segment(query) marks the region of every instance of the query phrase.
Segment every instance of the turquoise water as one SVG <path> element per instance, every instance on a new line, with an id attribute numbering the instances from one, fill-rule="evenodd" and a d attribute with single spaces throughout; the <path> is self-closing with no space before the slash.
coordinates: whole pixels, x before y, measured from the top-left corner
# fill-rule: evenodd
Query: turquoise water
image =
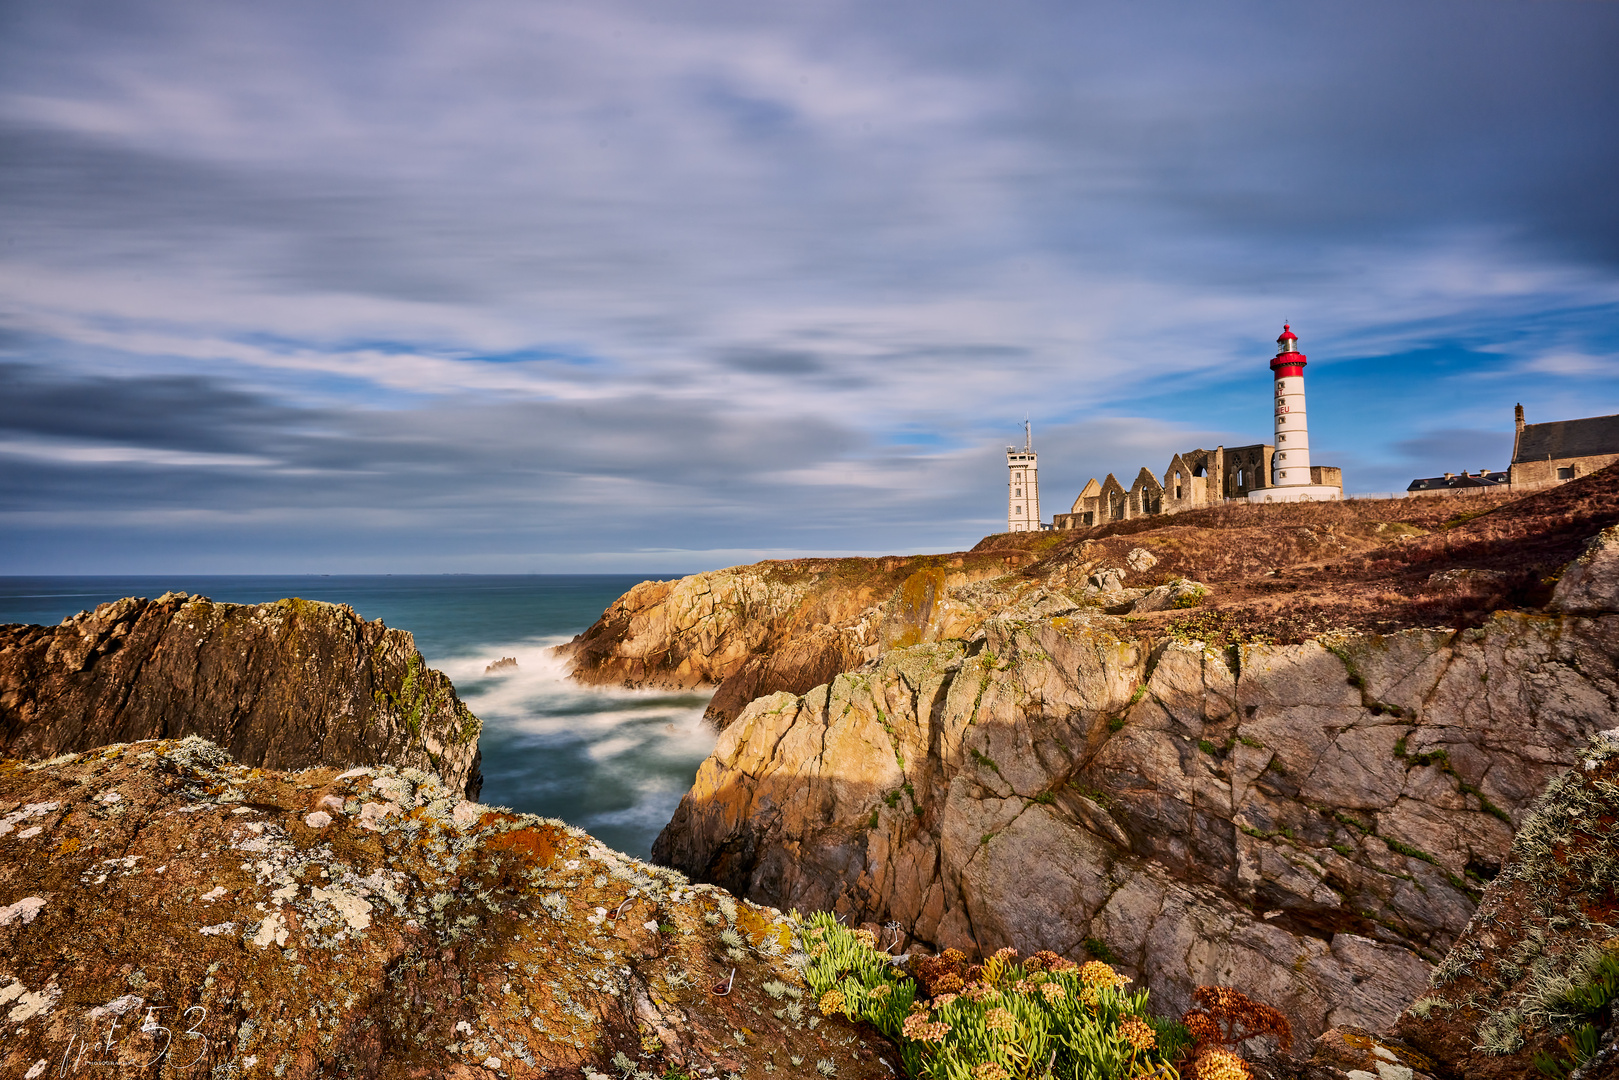
<path id="1" fill-rule="evenodd" d="M 635 575 L 426 576 L 180 576 L 0 578 L 0 622 L 54 624 L 75 613 L 124 596 L 156 597 L 166 591 L 184 591 L 227 602 L 256 603 L 292 596 L 348 604 L 364 617 L 412 632 L 427 661 L 450 676 L 463 700 L 484 721 L 482 801 L 564 819 L 620 850 L 645 858 L 717 737 L 701 716 L 709 696 L 583 688 L 568 682 L 547 649 L 588 627 L 615 598 L 643 578 Z M 517 670 L 486 676 L 485 665 L 502 656 L 517 657 Z"/>

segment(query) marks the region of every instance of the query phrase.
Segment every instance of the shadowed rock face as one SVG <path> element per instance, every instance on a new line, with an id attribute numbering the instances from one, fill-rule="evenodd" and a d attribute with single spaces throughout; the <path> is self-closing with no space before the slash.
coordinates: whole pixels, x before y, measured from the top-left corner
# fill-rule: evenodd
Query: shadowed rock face
<path id="1" fill-rule="evenodd" d="M 154 600 L 127 598 L 72 617 L 55 627 L 16 625 L 0 626 L 0 754 L 36 760 L 116 742 L 199 735 L 218 743 L 243 762 L 274 768 L 384 764 L 433 770 L 457 790 L 475 797 L 480 787 L 478 739 L 481 724 L 459 700 L 447 678 L 426 666 L 409 633 L 362 619 L 346 606 L 293 599 L 258 605 L 223 604 L 177 592 Z"/>
<path id="2" fill-rule="evenodd" d="M 1230 984 L 1280 1007 L 1310 1037 L 1335 1024 L 1383 1028 L 1421 991 L 1430 969 L 1465 929 L 1484 884 L 1501 866 L 1528 804 L 1597 731 L 1619 726 L 1619 614 L 1577 618 L 1501 613 L 1481 629 L 1330 638 L 1324 643 L 1215 650 L 1173 640 L 1121 639 L 1103 618 L 992 619 L 977 640 L 907 647 L 801 696 L 781 693 L 753 702 L 724 734 L 653 851 L 658 860 L 773 905 L 836 909 L 855 923 L 893 923 L 933 947 L 1050 949 L 1078 959 L 1104 945 L 1169 1008 L 1183 1008 L 1196 984 Z"/>
<path id="3" fill-rule="evenodd" d="M 323 768 L 291 773 L 241 766 L 201 739 L 108 747 L 39 766 L 0 765 L 0 1015 L 6 1022 L 0 1069 L 5 1078 L 114 1075 L 491 1080 L 621 1075 L 609 1062 L 622 1052 L 643 1072 L 721 1075 L 769 1060 L 782 1080 L 818 1080 L 817 1061 L 847 1080 L 891 1076 L 875 1058 L 892 1048 L 838 1017 L 820 1018 L 782 953 L 794 930 L 785 917 L 605 849 L 577 828 L 469 802 L 418 769 Z"/>

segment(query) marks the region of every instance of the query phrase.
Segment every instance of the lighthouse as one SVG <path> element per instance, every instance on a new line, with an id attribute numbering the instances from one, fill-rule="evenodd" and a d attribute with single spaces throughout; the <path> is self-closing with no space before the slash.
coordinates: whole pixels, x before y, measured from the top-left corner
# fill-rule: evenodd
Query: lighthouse
<path id="1" fill-rule="evenodd" d="M 1283 331 L 1277 340 L 1278 352 L 1269 363 L 1274 377 L 1275 441 L 1270 474 L 1264 485 L 1248 492 L 1249 502 L 1289 502 L 1341 500 L 1342 484 L 1320 483 L 1324 479 L 1336 479 L 1339 470 L 1312 469 L 1311 465 L 1303 373 L 1307 358 L 1298 349 L 1298 338 L 1285 323 Z"/>

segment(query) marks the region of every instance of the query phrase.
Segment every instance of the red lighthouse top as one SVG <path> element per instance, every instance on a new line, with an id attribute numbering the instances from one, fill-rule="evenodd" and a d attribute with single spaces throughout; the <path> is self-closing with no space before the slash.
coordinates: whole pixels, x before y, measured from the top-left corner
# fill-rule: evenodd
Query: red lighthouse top
<path id="1" fill-rule="evenodd" d="M 1284 324 L 1284 330 L 1277 340 L 1279 351 L 1269 364 L 1277 380 L 1286 377 L 1302 376 L 1302 369 L 1307 362 L 1306 356 L 1297 350 L 1297 337 L 1291 330 L 1289 324 Z"/>

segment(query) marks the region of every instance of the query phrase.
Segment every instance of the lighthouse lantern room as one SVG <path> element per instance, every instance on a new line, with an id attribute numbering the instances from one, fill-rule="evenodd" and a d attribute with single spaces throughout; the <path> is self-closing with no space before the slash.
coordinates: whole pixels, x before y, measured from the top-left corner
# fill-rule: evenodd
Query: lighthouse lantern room
<path id="1" fill-rule="evenodd" d="M 1303 372 L 1308 358 L 1298 350 L 1298 338 L 1285 323 L 1283 331 L 1277 340 L 1279 350 L 1270 363 L 1274 377 L 1275 449 L 1272 458 L 1272 473 L 1267 484 L 1248 493 L 1249 502 L 1331 501 L 1342 499 L 1342 486 L 1319 483 L 1311 466 Z"/>

